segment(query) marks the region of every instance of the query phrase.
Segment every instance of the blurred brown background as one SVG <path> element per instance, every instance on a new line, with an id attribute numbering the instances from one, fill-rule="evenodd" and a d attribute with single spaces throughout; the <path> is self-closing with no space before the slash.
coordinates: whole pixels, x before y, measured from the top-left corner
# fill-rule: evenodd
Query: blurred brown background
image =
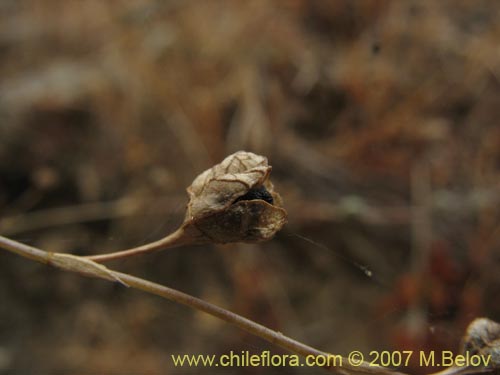
<path id="1" fill-rule="evenodd" d="M 266 155 L 273 166 L 272 178 L 289 212 L 289 224 L 267 244 L 187 247 L 114 263 L 114 267 L 199 296 L 318 348 L 346 355 L 350 350 L 457 350 L 464 328 L 477 315 L 500 321 L 500 178 L 500 52 L 500 1 L 443 1 L 259 0 L 245 1 L 26 1 L 2 0 L 0 8 L 0 234 L 50 250 L 86 254 L 118 250 L 161 238 L 181 223 L 187 198 L 185 190 L 195 176 L 232 152 L 243 149 Z M 123 287 L 54 270 L 0 251 L 0 374 L 209 374 L 210 368 L 173 368 L 170 353 L 220 354 L 240 350 L 283 352 L 271 345 L 198 312 Z M 294 369 L 228 368 L 226 373 L 293 373 Z M 414 364 L 405 371 L 428 372 Z"/>

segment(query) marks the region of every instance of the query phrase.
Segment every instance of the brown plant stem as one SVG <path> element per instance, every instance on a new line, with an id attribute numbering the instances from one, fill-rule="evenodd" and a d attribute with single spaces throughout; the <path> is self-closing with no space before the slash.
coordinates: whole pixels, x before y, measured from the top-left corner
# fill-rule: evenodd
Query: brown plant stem
<path id="1" fill-rule="evenodd" d="M 69 271 L 79 273 L 84 275 L 121 283 L 126 286 L 141 290 L 184 305 L 209 314 L 236 326 L 241 329 L 303 357 L 311 356 L 331 356 L 331 354 L 321 351 L 295 340 L 246 318 L 193 296 L 171 288 L 127 274 L 112 270 L 87 258 L 68 254 L 47 252 L 37 248 L 0 236 L 0 248 L 17 254 L 26 258 Z M 384 367 L 372 366 L 367 362 L 363 362 L 358 366 L 350 365 L 347 358 L 343 358 L 334 366 L 325 366 L 325 368 L 335 373 L 344 375 L 367 374 L 390 375 L 403 375 L 405 374 Z"/>
<path id="2" fill-rule="evenodd" d="M 192 236 L 188 235 L 184 226 L 181 227 L 167 236 L 161 239 L 144 245 L 129 249 L 100 255 L 85 256 L 84 258 L 98 263 L 125 258 L 129 257 L 153 252 L 164 249 L 177 247 L 190 244 L 196 243 Z"/>

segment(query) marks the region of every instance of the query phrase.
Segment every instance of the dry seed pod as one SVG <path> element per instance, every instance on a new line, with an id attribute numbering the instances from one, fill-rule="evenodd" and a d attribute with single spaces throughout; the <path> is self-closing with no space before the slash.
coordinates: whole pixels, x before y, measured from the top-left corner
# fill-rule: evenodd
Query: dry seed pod
<path id="1" fill-rule="evenodd" d="M 281 198 L 274 190 L 273 186 L 269 180 L 271 169 L 265 157 L 248 152 L 241 151 L 227 157 L 219 164 L 207 170 L 198 176 L 187 190 L 190 198 L 185 219 L 181 227 L 169 235 L 157 241 L 133 248 L 116 252 L 91 256 L 86 258 L 96 262 L 102 262 L 119 259 L 183 245 L 207 243 L 250 242 L 259 242 L 268 240 L 278 231 L 282 228 L 286 221 L 286 212 L 281 206 Z"/>
<path id="2" fill-rule="evenodd" d="M 486 318 L 477 318 L 471 323 L 469 325 L 462 341 L 462 353 L 478 354 L 484 357 L 490 357 L 491 359 L 488 367 L 492 369 L 500 369 L 500 324 Z"/>
<path id="3" fill-rule="evenodd" d="M 281 206 L 281 198 L 274 190 L 273 186 L 269 180 L 271 169 L 266 158 L 249 152 L 239 151 L 227 157 L 220 163 L 200 174 L 187 190 L 190 198 L 185 219 L 183 226 L 185 230 L 196 228 L 199 233 L 200 240 L 218 243 L 239 242 L 259 242 L 268 240 L 278 231 L 282 228 L 286 221 L 286 212 Z"/>

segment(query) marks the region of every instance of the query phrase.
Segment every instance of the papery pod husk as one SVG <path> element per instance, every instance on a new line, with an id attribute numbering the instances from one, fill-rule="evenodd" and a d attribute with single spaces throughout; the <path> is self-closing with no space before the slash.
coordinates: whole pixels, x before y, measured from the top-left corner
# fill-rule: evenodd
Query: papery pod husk
<path id="1" fill-rule="evenodd" d="M 195 226 L 209 241 L 218 243 L 239 242 L 259 242 L 269 240 L 286 222 L 287 213 L 281 206 L 282 201 L 269 179 L 271 168 L 268 164 L 267 158 L 248 152 L 240 151 L 227 157 L 220 163 L 200 174 L 187 190 L 190 196 L 184 226 Z M 262 188 L 263 186 L 272 197 L 272 204 L 261 199 L 244 200 L 236 201 L 254 189 Z"/>
<path id="2" fill-rule="evenodd" d="M 495 373 L 500 372 L 500 324 L 492 320 L 485 318 L 477 318 L 471 323 L 470 323 L 462 340 L 462 354 L 468 353 L 491 357 L 490 363 L 488 367 L 496 371 Z"/>

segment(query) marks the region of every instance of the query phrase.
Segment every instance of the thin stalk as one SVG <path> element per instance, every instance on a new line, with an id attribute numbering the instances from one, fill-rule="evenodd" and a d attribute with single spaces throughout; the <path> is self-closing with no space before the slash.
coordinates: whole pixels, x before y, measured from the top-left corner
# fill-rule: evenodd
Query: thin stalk
<path id="1" fill-rule="evenodd" d="M 209 314 L 263 339 L 303 357 L 312 356 L 321 356 L 328 357 L 332 355 L 302 343 L 244 317 L 185 293 L 168 287 L 121 272 L 115 271 L 95 262 L 88 258 L 68 254 L 47 252 L 37 248 L 0 236 L 0 247 L 23 257 L 69 271 L 79 273 L 84 275 L 121 283 L 126 286 L 141 290 L 147 293 L 156 295 L 169 300 Z M 350 365 L 348 359 L 338 357 L 334 365 L 327 365 L 323 367 L 332 372 L 344 375 L 366 374 L 385 375 L 404 375 L 406 374 L 382 367 L 371 366 L 366 362 L 362 362 L 357 366 Z"/>
<path id="2" fill-rule="evenodd" d="M 164 249 L 177 247 L 189 244 L 194 242 L 191 236 L 187 235 L 184 226 L 181 227 L 169 235 L 157 241 L 133 248 L 106 254 L 86 256 L 84 258 L 100 263 L 129 257 L 153 252 Z"/>
<path id="3" fill-rule="evenodd" d="M 110 269 L 87 258 L 68 254 L 47 252 L 37 248 L 0 236 L 0 248 L 29 259 L 61 269 L 91 277 L 99 278 L 114 282 L 119 282 L 125 286 L 140 290 L 209 314 L 235 326 L 249 333 L 301 356 L 326 357 L 327 364 L 323 368 L 339 375 L 408 375 L 385 367 L 374 366 L 367 362 L 362 361 L 355 366 L 346 358 L 324 352 L 302 343 L 244 317 L 183 292 L 137 277 Z M 453 366 L 430 375 L 467 375 L 478 374 L 491 371 L 492 369 L 472 367 L 459 367 Z M 336 360 L 329 362 L 330 357 Z"/>

